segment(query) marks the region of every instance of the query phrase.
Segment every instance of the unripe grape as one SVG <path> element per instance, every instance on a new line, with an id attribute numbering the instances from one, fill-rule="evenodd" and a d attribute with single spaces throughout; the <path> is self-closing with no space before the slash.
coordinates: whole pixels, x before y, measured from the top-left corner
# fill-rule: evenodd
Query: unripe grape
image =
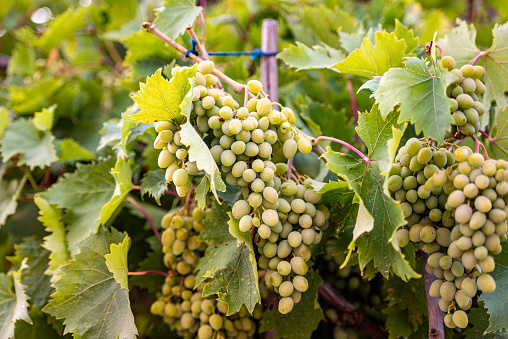
<path id="1" fill-rule="evenodd" d="M 449 328 L 454 328 L 456 327 L 454 323 L 453 322 L 453 315 L 451 314 L 446 314 L 444 317 L 444 324 Z"/>
<path id="2" fill-rule="evenodd" d="M 429 289 L 429 295 L 432 297 L 439 297 L 440 295 L 440 288 L 444 281 L 439 279 L 433 281 Z"/>
<path id="3" fill-rule="evenodd" d="M 287 297 L 291 296 L 294 290 L 294 287 L 292 282 L 288 281 L 284 281 L 279 287 L 279 293 L 281 296 L 282 297 Z"/>
<path id="4" fill-rule="evenodd" d="M 444 56 L 441 60 L 441 66 L 449 71 L 450 71 L 455 68 L 455 61 L 453 57 L 449 56 Z"/>
<path id="5" fill-rule="evenodd" d="M 248 81 L 247 85 L 250 91 L 254 94 L 256 94 L 262 91 L 263 87 L 262 83 L 260 81 L 256 80 L 251 80 L 249 81 Z"/>
<path id="6" fill-rule="evenodd" d="M 297 147 L 300 152 L 304 154 L 306 154 L 310 153 L 312 149 L 312 145 L 310 141 L 308 139 L 304 138 L 300 138 L 297 143 Z"/>
<path id="7" fill-rule="evenodd" d="M 452 301 L 455 295 L 456 289 L 454 283 L 447 281 L 446 281 L 442 283 L 440 287 L 440 292 L 441 298 L 442 298 L 447 301 Z"/>
<path id="8" fill-rule="evenodd" d="M 463 328 L 467 327 L 468 323 L 468 319 L 467 315 L 464 311 L 460 310 L 456 310 L 453 314 L 452 318 L 453 322 L 457 327 L 462 328 Z"/>
<path id="9" fill-rule="evenodd" d="M 294 305 L 293 299 L 290 297 L 286 297 L 279 300 L 278 309 L 281 314 L 287 314 L 293 309 Z"/>
<path id="10" fill-rule="evenodd" d="M 299 275 L 295 277 L 294 276 L 293 282 L 294 288 L 299 291 L 301 292 L 305 292 L 308 288 L 308 282 L 306 278 L 303 276 Z"/>
<path id="11" fill-rule="evenodd" d="M 188 182 L 189 178 L 188 174 L 184 169 L 178 168 L 180 169 L 175 170 L 172 176 L 173 181 L 176 186 L 182 186 L 184 185 Z"/>
<path id="12" fill-rule="evenodd" d="M 480 274 L 480 275 L 477 279 L 477 285 L 479 289 L 483 291 L 483 292 L 490 293 L 494 292 L 496 288 L 496 284 L 494 279 L 493 279 L 491 275 L 487 274 Z"/>

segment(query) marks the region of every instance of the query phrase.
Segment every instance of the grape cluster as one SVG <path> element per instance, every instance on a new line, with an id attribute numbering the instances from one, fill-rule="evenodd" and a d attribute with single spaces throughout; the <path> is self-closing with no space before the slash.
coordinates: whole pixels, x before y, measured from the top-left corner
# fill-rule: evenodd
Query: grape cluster
<path id="1" fill-rule="evenodd" d="M 439 307 L 446 313 L 444 321 L 447 326 L 465 328 L 469 322 L 465 311 L 470 308 L 478 290 L 488 293 L 495 291 L 495 281 L 489 274 L 495 267 L 494 256 L 502 252 L 501 242 L 506 240 L 508 208 L 505 201 L 508 197 L 508 164 L 502 160 L 485 160 L 484 156 L 466 147 L 459 147 L 452 153 L 445 149 L 435 147 L 430 143 L 411 138 L 400 150 L 396 158 L 397 163 L 392 166 L 388 180 L 388 187 L 392 192 L 392 196 L 399 201 L 408 225 L 398 230 L 396 236 L 400 247 L 405 247 L 410 242 L 419 244 L 420 249 L 429 254 L 426 268 L 427 272 L 437 277 L 430 287 L 429 296 L 439 297 Z"/>
<path id="2" fill-rule="evenodd" d="M 193 272 L 206 247 L 206 243 L 199 241 L 199 234 L 204 228 L 203 220 L 211 217 L 211 210 L 207 209 L 203 211 L 198 208 L 194 208 L 191 215 L 187 216 L 172 212 L 168 212 L 163 218 L 161 223 L 164 230 L 162 235 L 164 263 L 173 274 L 165 279 L 159 299 L 152 304 L 151 313 L 162 316 L 165 322 L 175 329 L 178 335 L 185 338 L 197 338 L 202 339 L 213 338 L 252 338 L 256 331 L 256 324 L 254 320 L 261 318 L 261 308 L 256 308 L 252 318 L 245 307 L 232 316 L 226 316 L 228 309 L 227 303 L 203 297 L 202 292 L 205 281 L 194 290 L 196 278 Z"/>
<path id="3" fill-rule="evenodd" d="M 442 67 L 448 70 L 458 78 L 447 90 L 447 94 L 453 101 L 451 112 L 454 122 L 457 127 L 458 131 L 464 135 L 472 135 L 478 132 L 480 128 L 480 117 L 484 114 L 485 109 L 478 96 L 484 94 L 486 87 L 480 79 L 484 72 L 483 66 L 474 66 L 467 64 L 463 66 L 459 69 L 455 67 L 455 60 L 449 56 L 444 56 L 441 61 Z"/>

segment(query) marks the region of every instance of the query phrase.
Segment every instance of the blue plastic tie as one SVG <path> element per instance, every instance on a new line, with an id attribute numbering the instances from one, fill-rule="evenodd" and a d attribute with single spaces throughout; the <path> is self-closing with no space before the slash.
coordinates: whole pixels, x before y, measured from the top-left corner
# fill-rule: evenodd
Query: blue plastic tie
<path id="1" fill-rule="evenodd" d="M 253 59 L 264 56 L 273 56 L 278 54 L 278 52 L 263 52 L 261 49 L 257 48 L 250 52 L 211 52 L 207 53 L 210 55 L 219 56 L 250 56 L 252 60 Z M 185 57 L 188 57 L 189 54 L 192 53 L 198 57 L 198 53 L 196 49 L 197 41 L 191 38 L 190 40 L 192 47 L 192 48 L 188 50 L 185 54 Z"/>

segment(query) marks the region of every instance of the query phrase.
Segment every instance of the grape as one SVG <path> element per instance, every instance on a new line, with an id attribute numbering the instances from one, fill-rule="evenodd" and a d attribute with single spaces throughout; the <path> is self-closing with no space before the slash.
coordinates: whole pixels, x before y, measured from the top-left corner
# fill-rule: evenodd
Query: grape
<path id="1" fill-rule="evenodd" d="M 433 156 L 433 153 L 431 149 L 427 148 L 421 148 L 417 154 L 417 160 L 419 163 L 423 165 L 431 161 Z"/>
<path id="2" fill-rule="evenodd" d="M 205 324 L 200 327 L 197 333 L 198 337 L 198 339 L 208 339 L 212 338 L 213 334 L 213 329 L 207 324 Z"/>
<path id="3" fill-rule="evenodd" d="M 299 247 L 302 242 L 302 237 L 301 233 L 297 232 L 298 231 L 294 231 L 289 234 L 287 239 L 290 246 L 294 248 Z"/>
<path id="4" fill-rule="evenodd" d="M 285 141 L 283 147 L 284 156 L 288 159 L 292 158 L 296 153 L 298 149 L 298 146 L 296 141 L 292 139 L 289 139 Z"/>
<path id="5" fill-rule="evenodd" d="M 301 292 L 305 292 L 308 288 L 308 282 L 306 278 L 303 276 L 299 275 L 295 277 L 294 276 L 293 282 L 294 288 L 299 291 Z"/>
<path id="6" fill-rule="evenodd" d="M 429 295 L 432 297 L 439 297 L 440 295 L 440 288 L 444 281 L 439 279 L 433 281 L 429 289 Z"/>
<path id="7" fill-rule="evenodd" d="M 455 66 L 455 61 L 453 57 L 449 56 L 446 56 L 441 59 L 441 66 L 449 71 L 451 71 Z"/>
<path id="8" fill-rule="evenodd" d="M 265 224 L 269 226 L 276 226 L 279 221 L 277 212 L 275 210 L 271 209 L 266 209 L 262 214 L 262 219 Z"/>
<path id="9" fill-rule="evenodd" d="M 397 240 L 398 243 L 400 247 L 406 247 L 409 242 L 409 234 L 408 230 L 404 229 L 399 229 L 396 234 Z"/>
<path id="10" fill-rule="evenodd" d="M 304 259 L 300 257 L 296 256 L 297 257 L 293 257 L 290 261 L 290 264 L 293 271 L 294 272 L 297 274 L 301 275 L 305 275 L 307 271 L 307 265 Z"/>
<path id="11" fill-rule="evenodd" d="M 446 314 L 444 317 L 444 324 L 449 328 L 454 328 L 456 327 L 454 323 L 453 322 L 453 315 L 451 314 Z"/>
<path id="12" fill-rule="evenodd" d="M 262 91 L 263 87 L 262 83 L 260 81 L 256 80 L 251 80 L 249 81 L 248 81 L 247 85 L 249 89 L 252 93 L 256 94 Z"/>
<path id="13" fill-rule="evenodd" d="M 278 265 L 277 266 L 277 270 L 280 274 L 284 276 L 288 275 L 291 271 L 291 264 L 287 261 L 280 261 Z"/>
<path id="14" fill-rule="evenodd" d="M 283 297 L 289 297 L 293 293 L 294 289 L 293 283 L 289 281 L 284 281 L 279 287 L 279 294 Z"/>
<path id="15" fill-rule="evenodd" d="M 278 309 L 281 314 L 286 314 L 290 312 L 293 308 L 294 306 L 294 302 L 292 298 L 290 297 L 285 297 L 279 300 Z"/>
<path id="16" fill-rule="evenodd" d="M 436 233 L 435 229 L 431 226 L 423 226 L 420 232 L 420 239 L 425 242 L 428 243 L 429 243 L 433 242 L 436 238 Z"/>
<path id="17" fill-rule="evenodd" d="M 470 95 L 466 94 L 459 94 L 456 98 L 459 108 L 464 109 L 470 108 L 473 106 L 474 102 Z"/>
<path id="18" fill-rule="evenodd" d="M 239 200 L 233 205 L 232 212 L 233 217 L 238 220 L 242 218 L 244 216 L 250 213 L 251 209 L 251 208 L 247 202 L 243 200 Z"/>
<path id="19" fill-rule="evenodd" d="M 453 314 L 452 318 L 455 325 L 460 328 L 464 328 L 467 327 L 468 323 L 468 319 L 467 315 L 464 311 L 460 310 L 456 310 Z"/>
<path id="20" fill-rule="evenodd" d="M 402 188 L 403 181 L 401 177 L 397 175 L 393 175 L 389 177 L 387 181 L 388 188 L 392 191 L 396 191 Z"/>
<path id="21" fill-rule="evenodd" d="M 471 207 L 465 204 L 461 204 L 455 211 L 455 220 L 459 223 L 466 223 L 470 220 L 472 215 L 472 211 Z"/>
<path id="22" fill-rule="evenodd" d="M 418 139 L 414 138 L 410 138 L 406 143 L 406 150 L 408 155 L 412 156 L 417 155 L 422 148 L 423 147 L 421 143 Z"/>
<path id="23" fill-rule="evenodd" d="M 480 275 L 477 279 L 477 284 L 478 288 L 484 292 L 489 293 L 490 293 L 494 292 L 496 288 L 496 284 L 494 280 L 491 275 L 484 273 L 486 274 L 480 274 Z"/>
<path id="24" fill-rule="evenodd" d="M 440 288 L 440 292 L 441 298 L 445 300 L 446 301 L 452 301 L 455 295 L 456 289 L 455 284 L 451 282 L 447 281 L 446 281 L 441 284 Z"/>
<path id="25" fill-rule="evenodd" d="M 239 224 L 239 228 L 241 232 L 245 232 L 250 231 L 250 230 L 252 227 L 252 217 L 248 215 L 245 215 L 240 219 Z"/>

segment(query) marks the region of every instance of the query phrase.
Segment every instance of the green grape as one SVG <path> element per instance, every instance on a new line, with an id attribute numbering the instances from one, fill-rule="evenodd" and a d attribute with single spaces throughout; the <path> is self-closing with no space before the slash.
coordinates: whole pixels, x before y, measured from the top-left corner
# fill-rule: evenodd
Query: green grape
<path id="1" fill-rule="evenodd" d="M 464 272 L 464 267 L 461 262 L 455 261 L 454 261 L 451 267 L 451 271 L 454 276 L 459 277 L 463 276 Z"/>
<path id="2" fill-rule="evenodd" d="M 293 285 L 295 289 L 301 292 L 303 292 L 307 291 L 308 287 L 308 282 L 306 278 L 303 276 L 299 275 L 293 278 Z"/>
<path id="3" fill-rule="evenodd" d="M 246 232 L 251 230 L 252 226 L 252 217 L 249 215 L 245 215 L 240 219 L 239 224 L 239 228 L 241 232 Z"/>
<path id="4" fill-rule="evenodd" d="M 439 260 L 445 255 L 442 253 L 438 252 L 430 255 L 427 261 L 428 264 L 433 267 L 439 267 Z"/>
<path id="5" fill-rule="evenodd" d="M 298 149 L 298 146 L 296 141 L 292 139 L 289 139 L 284 142 L 283 149 L 284 156 L 288 159 L 291 159 L 296 153 Z"/>
<path id="6" fill-rule="evenodd" d="M 439 260 L 439 265 L 442 269 L 447 270 L 451 268 L 453 262 L 451 257 L 444 255 Z"/>
<path id="7" fill-rule="evenodd" d="M 478 263 L 477 259 L 474 256 L 474 252 L 471 248 L 463 253 L 461 259 L 464 266 L 464 268 L 469 270 L 474 268 Z"/>
<path id="8" fill-rule="evenodd" d="M 432 297 L 439 297 L 440 295 L 440 288 L 444 281 L 439 279 L 433 281 L 429 289 L 429 295 Z"/>
<path id="9" fill-rule="evenodd" d="M 474 101 L 470 95 L 466 94 L 459 94 L 456 98 L 459 108 L 464 109 L 470 108 L 473 106 L 474 102 Z"/>
<path id="10" fill-rule="evenodd" d="M 212 314 L 209 318 L 209 324 L 213 330 L 218 330 L 222 328 L 223 324 L 223 317 L 217 314 Z"/>
<path id="11" fill-rule="evenodd" d="M 493 256 L 489 255 L 488 256 L 479 262 L 479 264 L 482 273 L 488 273 L 492 272 L 495 268 L 495 262 Z"/>
<path id="12" fill-rule="evenodd" d="M 289 245 L 294 248 L 299 247 L 302 242 L 302 234 L 296 231 L 292 231 L 288 236 L 287 240 Z"/>
<path id="13" fill-rule="evenodd" d="M 440 245 L 444 247 L 448 247 L 450 245 L 451 241 L 451 233 L 448 229 L 444 228 L 438 228 L 436 232 L 436 242 Z"/>
<path id="14" fill-rule="evenodd" d="M 278 244 L 277 251 L 277 256 L 280 258 L 285 258 L 290 255 L 292 251 L 292 248 L 289 244 L 287 240 L 283 240 Z"/>
<path id="15" fill-rule="evenodd" d="M 423 226 L 420 232 L 420 239 L 425 242 L 428 243 L 429 243 L 433 242 L 436 238 L 436 233 L 435 229 L 431 226 Z"/>
<path id="16" fill-rule="evenodd" d="M 403 248 L 404 247 L 409 243 L 409 234 L 408 230 L 404 229 L 399 229 L 396 234 L 398 245 Z"/>
<path id="17" fill-rule="evenodd" d="M 268 202 L 275 203 L 278 201 L 278 192 L 272 187 L 265 187 L 263 191 L 263 196 Z"/>
<path id="18" fill-rule="evenodd" d="M 209 60 L 204 60 L 206 61 L 201 61 L 198 65 L 198 70 L 202 75 L 206 75 L 212 72 L 214 68 L 214 64 L 213 62 Z"/>
<path id="19" fill-rule="evenodd" d="M 446 314 L 444 317 L 444 324 L 449 328 L 454 328 L 456 327 L 454 323 L 453 322 L 453 315 L 451 314 Z"/>
<path id="20" fill-rule="evenodd" d="M 449 56 L 444 56 L 441 60 L 441 66 L 449 71 L 451 71 L 455 66 L 455 61 L 453 57 Z"/>
<path id="21" fill-rule="evenodd" d="M 438 167 L 445 167 L 448 161 L 448 157 L 446 152 L 450 153 L 446 150 L 444 152 L 440 150 L 433 153 L 432 163 Z"/>
<path id="22" fill-rule="evenodd" d="M 403 187 L 406 191 L 407 190 L 415 189 L 418 185 L 416 177 L 412 176 L 407 176 L 409 177 L 404 178 L 403 183 Z"/>
<path id="23" fill-rule="evenodd" d="M 474 80 L 470 78 L 464 78 L 460 85 L 466 94 L 472 94 L 476 89 L 476 84 Z"/>
<path id="24" fill-rule="evenodd" d="M 418 139 L 414 138 L 410 138 L 406 143 L 406 146 L 407 154 L 411 156 L 417 155 L 422 148 L 423 147 L 421 143 Z"/>
<path id="25" fill-rule="evenodd" d="M 271 258 L 273 258 L 276 254 L 277 256 L 278 247 L 276 244 L 268 242 L 268 243 L 265 244 L 263 248 L 263 253 L 266 257 Z"/>
<path id="26" fill-rule="evenodd" d="M 233 205 L 232 212 L 233 217 L 238 220 L 242 218 L 244 216 L 250 213 L 251 209 L 251 207 L 247 202 L 243 200 L 239 200 Z"/>
<path id="27" fill-rule="evenodd" d="M 279 287 L 279 293 L 281 296 L 282 297 L 289 297 L 293 293 L 294 289 L 293 283 L 289 281 L 285 281 L 281 283 Z"/>
<path id="28" fill-rule="evenodd" d="M 294 302 L 292 298 L 290 297 L 284 297 L 279 300 L 278 309 L 281 314 L 287 314 L 292 310 L 294 306 Z"/>
<path id="29" fill-rule="evenodd" d="M 290 274 L 291 270 L 291 266 L 290 262 L 283 260 L 284 261 L 280 261 L 277 266 L 277 271 L 283 276 Z"/>
<path id="30" fill-rule="evenodd" d="M 454 213 L 455 215 L 455 220 L 459 223 L 465 224 L 466 223 L 470 220 L 472 215 L 472 211 L 471 207 L 466 204 L 461 204 L 463 205 L 458 206 Z M 466 187 L 468 186 L 467 184 Z"/>
<path id="31" fill-rule="evenodd" d="M 262 219 L 265 224 L 269 226 L 276 226 L 279 221 L 277 211 L 276 211 L 272 209 L 266 209 L 262 214 Z"/>
<path id="32" fill-rule="evenodd" d="M 421 148 L 417 154 L 417 161 L 421 164 L 423 165 L 431 161 L 433 156 L 433 153 L 431 149 L 426 147 L 425 148 Z"/>
<path id="33" fill-rule="evenodd" d="M 264 116 L 268 114 L 272 109 L 272 105 L 271 101 L 267 98 L 263 98 L 258 101 L 257 100 L 256 109 L 257 112 L 260 116 Z"/>
<path id="34" fill-rule="evenodd" d="M 298 213 L 304 213 L 306 208 L 306 204 L 304 200 L 300 199 L 294 199 L 291 203 L 291 207 L 293 212 Z"/>
<path id="35" fill-rule="evenodd" d="M 476 65 L 472 67 L 474 67 L 474 71 L 471 77 L 476 79 L 481 77 L 482 76 L 484 72 L 484 68 L 482 66 Z"/>
<path id="36" fill-rule="evenodd" d="M 464 93 L 464 91 L 462 87 L 458 86 L 457 86 L 452 90 L 451 95 L 452 97 L 456 97 L 460 94 Z"/>
<path id="37" fill-rule="evenodd" d="M 206 324 L 204 324 L 199 328 L 197 333 L 198 339 L 211 339 L 213 335 L 213 330 L 210 325 Z"/>
<path id="38" fill-rule="evenodd" d="M 297 143 L 297 147 L 300 152 L 304 154 L 306 154 L 310 153 L 312 149 L 312 145 L 310 141 L 307 139 L 303 137 L 304 138 L 300 138 Z"/>
<path id="39" fill-rule="evenodd" d="M 159 121 L 155 123 L 155 129 L 157 133 L 160 133 L 165 130 L 169 130 L 173 131 L 176 130 L 176 126 L 172 123 L 168 121 Z"/>
<path id="40" fill-rule="evenodd" d="M 489 293 L 490 293 L 494 292 L 496 288 L 496 284 L 494 279 L 493 279 L 491 275 L 484 273 L 482 273 L 477 279 L 476 283 L 477 283 L 478 288 L 484 292 Z"/>
<path id="41" fill-rule="evenodd" d="M 293 271 L 294 272 L 299 275 L 305 275 L 307 272 L 307 265 L 304 259 L 298 256 L 296 256 L 292 258 L 291 257 L 290 264 Z"/>
<path id="42" fill-rule="evenodd" d="M 411 242 L 417 243 L 421 241 L 420 233 L 422 228 L 423 228 L 423 225 L 419 224 L 412 225 L 409 231 L 409 238 Z"/>
<path id="43" fill-rule="evenodd" d="M 256 94 L 262 91 L 263 90 L 263 86 L 261 82 L 257 80 L 249 80 L 247 84 L 249 91 L 250 91 L 254 94 Z"/>
<path id="44" fill-rule="evenodd" d="M 452 282 L 446 281 L 441 284 L 440 288 L 440 292 L 441 298 L 445 300 L 446 301 L 452 301 L 454 298 L 456 290 L 455 284 Z"/>
<path id="45" fill-rule="evenodd" d="M 402 188 L 403 181 L 401 177 L 397 175 L 393 175 L 389 177 L 387 181 L 388 189 L 390 189 L 392 191 L 396 191 Z"/>
<path id="46" fill-rule="evenodd" d="M 180 169 L 175 170 L 173 174 L 172 175 L 172 180 L 176 186 L 182 186 L 186 184 L 188 182 L 189 178 L 188 174 L 184 169 L 178 168 Z"/>
<path id="47" fill-rule="evenodd" d="M 453 314 L 452 318 L 453 322 L 456 326 L 460 328 L 464 328 L 467 327 L 468 323 L 468 317 L 466 313 L 464 311 L 460 310 L 456 310 Z"/>
<path id="48" fill-rule="evenodd" d="M 474 67 L 472 65 L 466 64 L 461 67 L 460 70 L 465 78 L 469 78 L 472 77 L 475 71 Z"/>
<path id="49" fill-rule="evenodd" d="M 164 311 L 165 303 L 159 299 L 152 304 L 150 308 L 150 312 L 155 315 L 161 315 Z"/>

